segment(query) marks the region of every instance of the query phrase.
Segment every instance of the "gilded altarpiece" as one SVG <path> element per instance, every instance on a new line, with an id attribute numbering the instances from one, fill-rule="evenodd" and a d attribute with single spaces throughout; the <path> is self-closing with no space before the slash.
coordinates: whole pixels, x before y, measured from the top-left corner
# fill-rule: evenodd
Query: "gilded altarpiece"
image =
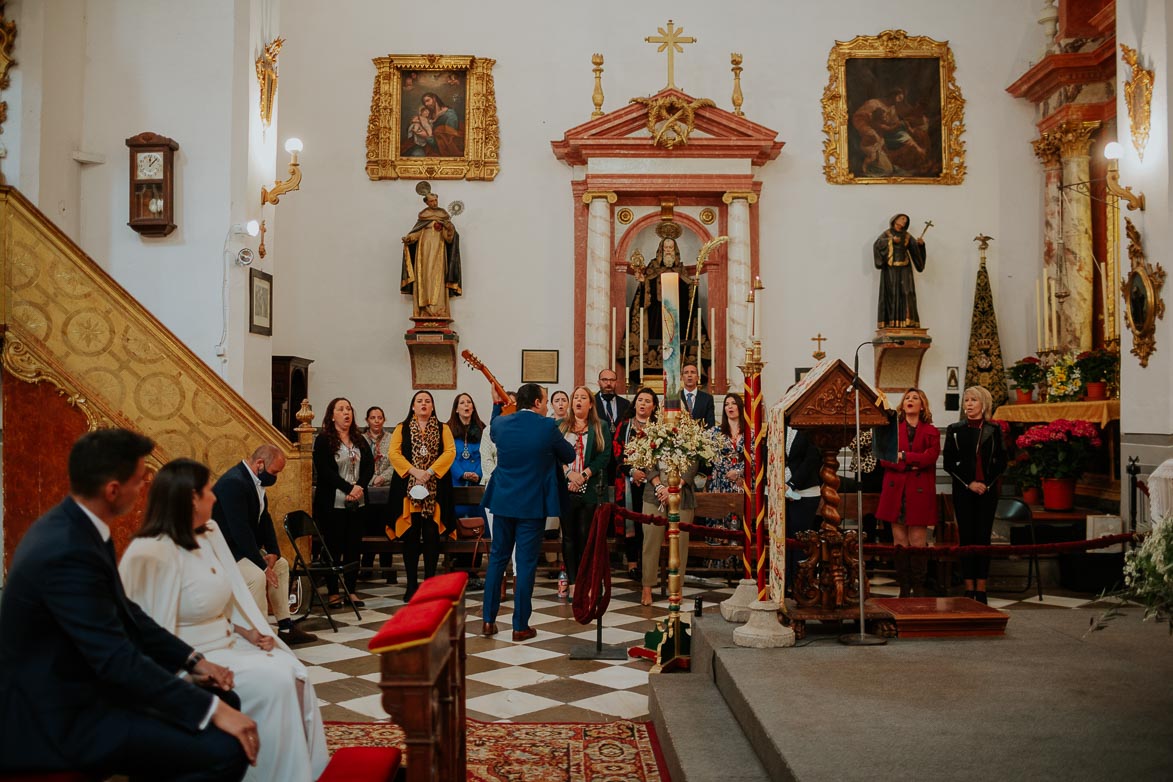
<path id="1" fill-rule="evenodd" d="M 654 228 L 667 218 L 682 230 L 681 246 L 698 247 L 725 235 L 729 241 L 711 250 L 703 267 L 708 300 L 701 317 L 707 350 L 706 371 L 709 391 L 720 394 L 744 384 L 736 363 L 744 351 L 750 328 L 750 308 L 746 299 L 759 268 L 758 207 L 761 185 L 753 171 L 777 157 L 783 146 L 774 131 L 672 86 L 567 130 L 561 140 L 552 142 L 554 155 L 576 171 L 570 185 L 571 207 L 574 211 L 575 325 L 574 383 L 593 383 L 599 371 L 613 362 L 622 368 L 630 352 L 625 345 L 625 318 L 630 305 L 631 255 L 637 250 L 649 260 L 655 251 Z M 656 114 L 674 106 L 674 115 L 688 119 L 668 135 Z M 694 275 L 697 257 L 686 253 L 681 257 L 684 275 Z"/>

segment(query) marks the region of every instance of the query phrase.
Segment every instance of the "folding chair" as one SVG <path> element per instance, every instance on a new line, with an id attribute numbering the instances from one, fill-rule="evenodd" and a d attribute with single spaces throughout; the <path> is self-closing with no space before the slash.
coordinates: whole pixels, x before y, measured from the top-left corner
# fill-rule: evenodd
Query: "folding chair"
<path id="1" fill-rule="evenodd" d="M 1028 527 L 1032 546 L 1036 545 L 1035 527 L 1031 511 L 1028 505 L 1019 499 L 1011 498 L 999 499 L 994 516 L 995 520 L 1000 520 L 1012 525 L 1024 525 Z M 1039 601 L 1043 598 L 1042 592 L 1041 577 L 1037 553 L 1033 553 L 1029 556 L 1027 581 L 1022 591 L 1029 591 L 1034 581 Z"/>
<path id="2" fill-rule="evenodd" d="M 301 619 L 308 617 L 315 599 L 321 606 L 334 632 L 337 632 L 337 626 L 330 612 L 328 602 L 321 594 L 316 576 L 332 575 L 344 583 L 344 577 L 348 572 L 357 571 L 360 563 L 356 561 L 340 565 L 336 564 L 313 518 L 307 512 L 299 510 L 285 515 L 283 523 L 284 529 L 294 551 L 295 560 L 290 574 L 291 578 L 305 577 L 310 581 L 309 598 L 305 603 L 305 611 Z M 316 559 L 311 555 L 311 562 L 307 563 L 303 557 L 296 541 L 304 537 L 311 537 L 311 552 L 317 551 Z M 354 612 L 357 618 L 361 621 L 361 615 L 351 599 L 349 592 L 344 586 L 341 593 L 344 600 Z"/>

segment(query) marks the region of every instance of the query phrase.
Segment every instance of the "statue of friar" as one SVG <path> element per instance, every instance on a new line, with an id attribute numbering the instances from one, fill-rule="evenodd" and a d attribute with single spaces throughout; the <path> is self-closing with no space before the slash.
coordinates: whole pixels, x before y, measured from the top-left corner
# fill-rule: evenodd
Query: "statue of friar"
<path id="1" fill-rule="evenodd" d="M 438 206 L 438 196 L 430 191 L 424 197 L 425 208 L 419 212 L 417 221 L 409 234 L 401 238 L 404 246 L 401 279 L 401 292 L 413 296 L 413 318 L 450 318 L 449 297 L 462 295 L 459 238 L 448 211 Z"/>
<path id="2" fill-rule="evenodd" d="M 907 231 L 911 219 L 905 214 L 896 214 L 890 221 L 890 227 L 877 238 L 873 246 L 875 267 L 881 271 L 878 304 L 877 324 L 879 328 L 920 328 L 913 271 L 923 272 L 926 260 L 926 251 L 923 237 L 915 238 Z"/>

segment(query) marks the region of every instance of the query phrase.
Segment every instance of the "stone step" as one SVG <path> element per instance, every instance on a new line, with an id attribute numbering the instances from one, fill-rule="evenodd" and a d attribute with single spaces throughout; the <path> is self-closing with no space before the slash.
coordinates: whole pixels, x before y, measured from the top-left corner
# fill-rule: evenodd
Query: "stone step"
<path id="1" fill-rule="evenodd" d="M 766 772 L 714 682 L 707 676 L 698 672 L 675 672 L 650 676 L 649 681 L 649 710 L 662 748 L 670 778 L 675 782 L 767 782 L 772 778 Z"/>

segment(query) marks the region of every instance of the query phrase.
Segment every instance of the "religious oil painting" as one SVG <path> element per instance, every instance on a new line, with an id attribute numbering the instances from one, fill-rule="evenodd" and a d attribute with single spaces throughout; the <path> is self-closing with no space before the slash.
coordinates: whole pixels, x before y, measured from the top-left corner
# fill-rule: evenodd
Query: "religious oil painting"
<path id="1" fill-rule="evenodd" d="M 370 179 L 467 179 L 492 180 L 498 173 L 499 131 L 492 74 L 493 60 L 468 56 L 418 55 L 389 55 L 374 59 L 376 74 L 367 133 L 366 171 Z"/>
<path id="2" fill-rule="evenodd" d="M 954 78 L 955 62 L 948 44 L 923 36 L 910 36 L 903 30 L 888 30 L 877 36 L 860 36 L 848 42 L 836 41 L 828 60 L 829 82 L 823 95 L 825 177 L 828 182 L 838 184 L 962 184 L 966 171 L 964 141 L 964 100 Z"/>

